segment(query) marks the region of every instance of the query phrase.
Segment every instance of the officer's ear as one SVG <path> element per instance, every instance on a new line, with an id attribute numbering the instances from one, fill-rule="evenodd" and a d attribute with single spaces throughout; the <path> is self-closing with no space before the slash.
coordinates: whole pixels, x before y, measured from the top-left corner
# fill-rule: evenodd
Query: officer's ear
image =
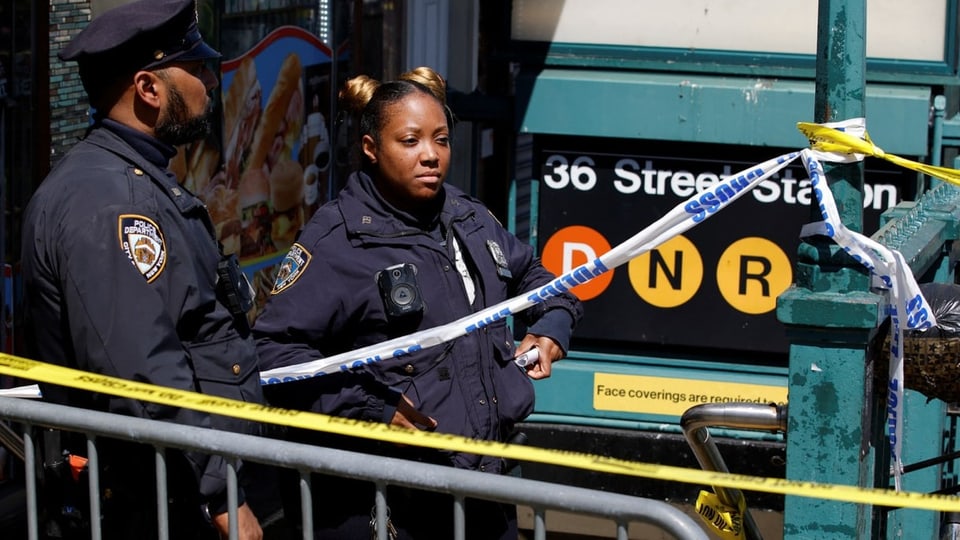
<path id="1" fill-rule="evenodd" d="M 139 99 L 150 106 L 159 109 L 160 107 L 160 93 L 159 86 L 162 82 L 161 78 L 151 71 L 138 71 L 134 76 L 134 89 Z"/>
<path id="2" fill-rule="evenodd" d="M 377 163 L 377 146 L 376 142 L 370 134 L 362 136 L 361 145 L 362 151 L 367 157 L 371 163 Z"/>

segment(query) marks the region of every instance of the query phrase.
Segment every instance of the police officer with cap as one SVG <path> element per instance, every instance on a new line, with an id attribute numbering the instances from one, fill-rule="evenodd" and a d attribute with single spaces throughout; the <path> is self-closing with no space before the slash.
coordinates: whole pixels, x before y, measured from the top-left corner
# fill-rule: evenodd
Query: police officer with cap
<path id="1" fill-rule="evenodd" d="M 95 116 L 86 136 L 61 159 L 32 197 L 25 214 L 23 236 L 23 269 L 26 337 L 32 358 L 90 372 L 251 402 L 262 402 L 257 360 L 245 314 L 252 304 L 251 293 L 233 259 L 222 256 L 207 210 L 199 199 L 180 185 L 167 167 L 178 145 L 204 138 L 210 130 L 211 97 L 218 80 L 204 63 L 221 56 L 200 37 L 195 0 L 138 0 L 101 13 L 59 55 L 65 61 L 76 61 Z M 146 445 L 103 439 L 98 441 L 103 539 L 156 538 L 157 512 L 153 449 Z M 227 537 L 228 525 L 225 459 L 188 451 L 167 450 L 169 538 L 186 539 Z M 64 404 L 187 425 L 258 434 L 261 427 L 254 423 L 181 408 L 42 384 L 44 399 Z M 50 537 L 88 536 L 89 518 L 67 520 L 55 508 L 45 530 Z M 260 526 L 241 489 L 238 522 L 240 539 L 262 539 Z M 84 442 L 68 441 L 65 433 L 59 450 L 85 455 Z M 87 505 L 61 499 L 59 508 L 87 509 Z"/>

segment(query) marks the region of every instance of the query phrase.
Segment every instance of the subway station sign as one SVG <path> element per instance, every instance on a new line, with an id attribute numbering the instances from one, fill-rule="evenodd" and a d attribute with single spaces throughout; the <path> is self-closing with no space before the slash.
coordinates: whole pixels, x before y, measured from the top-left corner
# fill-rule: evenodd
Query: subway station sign
<path id="1" fill-rule="evenodd" d="M 665 345 L 696 349 L 715 349 L 760 353 L 783 353 L 788 349 L 784 328 L 775 316 L 776 298 L 793 283 L 800 228 L 810 220 L 810 203 L 814 198 L 805 172 L 799 162 L 761 183 L 731 206 L 683 234 L 668 240 L 657 248 L 574 289 L 585 305 L 585 315 L 574 336 L 584 341 L 625 345 Z M 547 268 L 558 275 L 602 254 L 643 229 L 678 204 L 725 177 L 789 150 L 751 147 L 550 136 L 536 136 L 534 144 L 534 175 L 540 182 L 538 234 L 542 260 Z M 869 235 L 877 229 L 881 212 L 914 195 L 916 176 L 878 160 L 866 162 L 864 198 L 864 232 Z"/>

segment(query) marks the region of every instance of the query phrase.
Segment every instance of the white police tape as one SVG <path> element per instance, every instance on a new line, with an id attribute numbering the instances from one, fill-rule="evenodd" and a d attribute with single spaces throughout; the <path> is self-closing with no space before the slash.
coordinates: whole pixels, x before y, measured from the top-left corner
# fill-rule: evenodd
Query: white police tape
<path id="1" fill-rule="evenodd" d="M 276 384 L 314 377 L 402 356 L 455 339 L 522 311 L 551 297 L 555 297 L 612 269 L 652 249 L 698 224 L 726 207 L 762 181 L 776 173 L 798 157 L 800 152 L 791 152 L 766 161 L 734 174 L 715 184 L 708 190 L 696 194 L 632 237 L 601 256 L 567 272 L 545 285 L 448 324 L 352 351 L 304 363 L 276 368 L 261 373 L 261 384 Z"/>
<path id="2" fill-rule="evenodd" d="M 39 385 L 35 384 L 11 388 L 0 389 L 0 397 L 6 397 L 28 399 L 38 399 L 42 397 Z"/>
<path id="3" fill-rule="evenodd" d="M 820 210 L 822 221 L 805 225 L 801 231 L 801 236 L 826 235 L 872 273 L 875 287 L 886 291 L 886 313 L 891 319 L 891 337 L 887 410 L 887 428 L 896 489 L 901 490 L 902 462 L 901 458 L 903 405 L 903 353 L 901 345 L 904 333 L 904 323 L 908 329 L 924 330 L 937 325 L 934 314 L 921 293 L 915 279 L 901 254 L 882 245 L 861 234 L 846 228 L 841 221 L 833 196 L 825 181 L 826 177 L 820 161 L 848 162 L 862 160 L 865 155 L 859 154 L 817 151 L 805 149 L 802 154 Z M 865 119 L 857 118 L 824 126 L 861 138 L 866 134 Z"/>
<path id="4" fill-rule="evenodd" d="M 516 357 L 513 361 L 520 367 L 525 367 L 533 364 L 539 361 L 539 348 L 535 346 L 534 347 Z"/>

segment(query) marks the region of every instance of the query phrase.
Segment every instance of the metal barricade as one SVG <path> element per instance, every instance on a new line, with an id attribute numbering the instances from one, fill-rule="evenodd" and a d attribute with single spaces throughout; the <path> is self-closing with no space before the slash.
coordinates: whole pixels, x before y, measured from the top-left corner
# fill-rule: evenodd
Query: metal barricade
<path id="1" fill-rule="evenodd" d="M 47 403 L 0 397 L 0 418 L 23 425 L 25 471 L 35 471 L 37 466 L 33 429 L 39 426 L 84 433 L 87 438 L 91 515 L 99 515 L 97 437 L 135 441 L 155 447 L 158 500 L 166 500 L 166 448 L 189 449 L 224 456 L 229 463 L 244 460 L 299 471 L 303 514 L 302 521 L 303 539 L 312 539 L 312 503 L 309 486 L 309 473 L 321 473 L 370 481 L 376 486 L 376 514 L 378 537 L 387 540 L 387 486 L 402 486 L 453 495 L 454 539 L 463 540 L 466 532 L 464 505 L 466 497 L 530 506 L 534 509 L 534 540 L 546 539 L 546 510 L 554 510 L 603 518 L 616 522 L 618 540 L 627 540 L 630 522 L 646 523 L 658 527 L 680 540 L 708 540 L 707 534 L 693 518 L 665 502 L 538 481 L 381 457 L 371 460 L 369 455 L 333 449 L 98 412 Z M 26 474 L 28 540 L 38 539 L 37 483 L 33 474 Z M 237 539 L 236 511 L 238 499 L 236 469 L 232 464 L 228 472 L 228 509 L 230 513 L 230 540 Z M 160 539 L 168 540 L 165 505 L 158 505 Z M 93 519 L 91 539 L 100 540 L 100 530 Z"/>

